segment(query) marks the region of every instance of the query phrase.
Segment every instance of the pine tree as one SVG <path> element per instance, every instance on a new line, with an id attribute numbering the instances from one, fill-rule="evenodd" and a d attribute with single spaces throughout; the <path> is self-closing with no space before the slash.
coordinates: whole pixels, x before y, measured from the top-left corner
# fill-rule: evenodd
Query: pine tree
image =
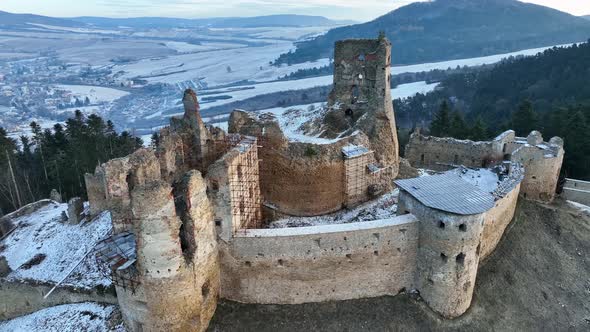
<path id="1" fill-rule="evenodd" d="M 512 115 L 512 129 L 518 134 L 516 135 L 526 136 L 532 131 L 536 129 L 538 124 L 538 119 L 537 115 L 534 110 L 531 102 L 525 99 L 520 105 L 516 111 Z"/>
<path id="2" fill-rule="evenodd" d="M 459 112 L 455 111 L 451 115 L 448 135 L 454 138 L 460 139 L 464 139 L 468 137 L 469 133 L 469 129 L 462 116 Z"/>
<path id="3" fill-rule="evenodd" d="M 566 153 L 565 163 L 566 175 L 570 176 L 574 175 L 578 177 L 587 179 L 590 175 L 590 137 L 587 132 L 590 132 L 590 125 L 586 117 L 583 113 L 581 109 L 572 109 L 567 112 L 569 115 L 562 136 L 564 139 L 565 147 L 566 151 L 571 151 L 571 153 Z"/>
<path id="4" fill-rule="evenodd" d="M 443 101 L 438 112 L 436 113 L 434 118 L 430 126 L 430 133 L 431 135 L 440 137 L 447 136 L 449 131 L 450 125 L 450 110 L 447 101 Z"/>
<path id="5" fill-rule="evenodd" d="M 472 128 L 471 127 L 470 139 L 475 141 L 479 141 L 486 140 L 488 137 L 487 133 L 487 129 L 481 117 L 478 117 L 475 122 Z"/>

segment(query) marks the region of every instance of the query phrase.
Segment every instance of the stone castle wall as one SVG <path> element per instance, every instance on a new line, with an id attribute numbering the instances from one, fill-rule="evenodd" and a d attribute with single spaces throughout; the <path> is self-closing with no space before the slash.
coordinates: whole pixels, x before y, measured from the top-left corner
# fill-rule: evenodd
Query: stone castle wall
<path id="1" fill-rule="evenodd" d="M 108 209 L 111 213 L 115 232 L 120 232 L 126 230 L 130 230 L 132 226 L 130 192 L 135 187 L 160 178 L 161 174 L 159 162 L 154 153 L 148 149 L 140 149 L 130 155 L 122 158 L 114 159 L 97 167 L 94 174 L 86 174 L 85 179 L 90 206 L 91 215 L 95 216 L 101 212 Z"/>
<path id="2" fill-rule="evenodd" d="M 115 233 L 126 231 L 134 233 L 136 240 L 136 267 L 138 284 L 133 287 L 116 286 L 123 317 L 131 331 L 204 331 L 214 312 L 218 296 L 242 302 L 288 304 L 350 299 L 397 294 L 405 290 L 417 289 L 433 309 L 447 317 L 455 317 L 463 313 L 470 305 L 479 261 L 495 248 L 514 212 L 518 189 L 509 193 L 486 214 L 460 216 L 426 208 L 402 191 L 398 209 L 407 214 L 386 220 L 338 225 L 280 229 L 249 229 L 261 226 L 262 216 L 261 203 L 281 215 L 314 216 L 330 213 L 377 196 L 386 190 L 375 185 L 391 184 L 399 169 L 398 145 L 390 89 L 391 44 L 384 38 L 373 40 L 354 40 L 336 43 L 334 86 L 321 127 L 324 137 L 345 137 L 331 144 L 314 144 L 289 142 L 275 119 L 255 118 L 244 112 L 232 112 L 229 123 L 230 135 L 207 126 L 202 121 L 196 94 L 188 89 L 183 98 L 185 113 L 183 119 L 172 119 L 170 127 L 162 130 L 156 153 L 143 149 L 127 157 L 113 160 L 97 168 L 95 174 L 86 176 L 93 214 L 107 208 L 112 212 Z M 532 155 L 526 149 L 508 146 L 515 134 L 508 132 L 490 142 L 473 142 L 412 136 L 407 152 L 414 166 L 447 169 L 449 164 L 483 167 L 502 161 L 508 150 L 523 161 Z M 370 150 L 370 157 L 344 161 L 343 146 L 358 145 Z M 540 164 L 534 157 L 531 174 L 543 174 L 548 165 L 535 169 Z M 254 143 L 234 142 L 231 138 L 248 135 Z M 370 173 L 376 170 L 387 170 L 377 175 Z"/>
<path id="3" fill-rule="evenodd" d="M 554 137 L 548 142 L 544 142 L 540 133 L 536 131 L 531 132 L 527 138 L 516 137 L 514 131 L 510 130 L 505 132 L 491 141 L 477 142 L 466 140 L 459 140 L 452 138 L 443 138 L 421 135 L 417 133 L 412 134 L 406 149 L 406 157 L 413 167 L 430 169 L 438 171 L 445 171 L 460 165 L 477 168 L 482 167 L 488 167 L 499 163 L 503 160 L 508 160 L 522 164 L 525 169 L 525 177 L 521 185 L 521 194 L 526 198 L 540 201 L 549 202 L 554 199 L 564 154 L 562 138 Z"/>
<path id="4" fill-rule="evenodd" d="M 431 169 L 437 171 L 445 171 L 461 165 L 478 168 L 488 166 L 503 159 L 503 145 L 498 142 L 493 141 L 485 142 L 475 142 L 467 140 L 459 140 L 451 138 L 441 138 L 429 136 L 423 136 L 419 134 L 412 134 L 405 151 L 405 156 L 410 162 L 413 167 Z"/>
<path id="5" fill-rule="evenodd" d="M 239 302 L 289 304 L 362 298 L 397 294 L 401 291 L 410 290 L 414 287 L 414 280 L 418 233 L 417 220 L 411 214 L 386 220 L 338 225 L 277 229 L 259 229 L 240 232 L 228 243 L 220 244 L 220 257 L 222 268 L 222 297 Z"/>
<path id="6" fill-rule="evenodd" d="M 450 318 L 460 316 L 470 307 L 480 256 L 480 241 L 484 226 L 484 214 L 468 215 L 456 215 L 429 208 L 423 205 L 409 194 L 402 190 L 400 195 L 398 211 L 403 213 L 408 212 L 415 215 L 419 221 L 419 245 L 418 243 L 416 286 L 422 297 L 432 309 L 444 316 Z"/>
<path id="7" fill-rule="evenodd" d="M 481 240 L 480 259 L 485 259 L 493 252 L 500 241 L 506 229 L 513 219 L 520 191 L 520 184 L 519 184 L 501 199 L 496 201 L 495 206 L 484 215 L 484 227 Z"/>
<path id="8" fill-rule="evenodd" d="M 344 165 L 340 149 L 346 142 L 340 142 L 333 145 L 325 145 L 313 146 L 301 143 L 291 143 L 286 150 L 280 151 L 262 147 L 260 151 L 261 163 L 261 172 L 260 185 L 264 200 L 280 213 L 295 216 L 310 216 L 326 214 L 340 210 L 344 203 Z"/>
<path id="9" fill-rule="evenodd" d="M 240 111 L 234 111 L 230 118 L 230 132 L 259 138 L 258 156 L 260 160 L 260 188 L 263 202 L 280 214 L 296 216 L 312 216 L 330 213 L 339 210 L 344 206 L 345 187 L 344 162 L 341 149 L 352 141 L 367 144 L 368 140 L 365 135 L 359 135 L 348 137 L 331 144 L 314 144 L 294 142 L 289 142 L 283 134 L 276 120 L 255 120 L 247 113 Z"/>
<path id="10" fill-rule="evenodd" d="M 511 160 L 523 164 L 526 170 L 525 177 L 522 184 L 521 191 L 525 198 L 540 201 L 549 202 L 553 200 L 555 196 L 564 155 L 564 151 L 560 148 L 556 156 L 546 150 L 540 149 L 534 146 L 526 145 L 522 146 L 512 153 Z"/>

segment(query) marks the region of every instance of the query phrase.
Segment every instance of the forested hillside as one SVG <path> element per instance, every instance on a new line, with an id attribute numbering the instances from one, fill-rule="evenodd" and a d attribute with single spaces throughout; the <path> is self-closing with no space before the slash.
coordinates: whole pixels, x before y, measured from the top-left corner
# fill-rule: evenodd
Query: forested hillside
<path id="1" fill-rule="evenodd" d="M 590 36 L 590 22 L 582 18 L 545 7 L 513 0 L 435 0 L 437 1 L 413 3 L 393 11 L 370 22 L 332 29 L 326 34 L 298 44 L 295 52 L 283 54 L 276 60 L 276 64 L 289 63 L 298 63 L 332 56 L 334 43 L 338 40 L 353 38 L 375 38 L 382 30 L 394 44 L 392 60 L 394 64 L 420 63 L 474 57 L 511 52 L 518 50 L 587 40 Z"/>
<path id="2" fill-rule="evenodd" d="M 16 209 L 28 203 L 44 198 L 48 198 L 51 190 L 56 189 L 61 193 L 64 200 L 78 196 L 86 197 L 84 174 L 88 172 L 93 172 L 97 165 L 110 159 L 125 156 L 142 146 L 142 140 L 127 132 L 117 133 L 110 121 L 105 122 L 100 116 L 92 115 L 84 117 L 80 111 L 76 111 L 75 117 L 67 120 L 64 126 L 57 123 L 52 130 L 44 130 L 36 123 L 31 123 L 32 137 L 21 136 L 20 143 L 9 137 L 4 129 L 0 127 L 0 212 L 7 213 Z"/>
<path id="3" fill-rule="evenodd" d="M 590 79 L 590 44 L 585 43 L 566 48 L 553 48 L 532 57 L 516 58 L 508 59 L 488 69 L 482 69 L 451 75 L 442 81 L 439 89 L 427 95 L 418 95 L 403 101 L 395 100 L 396 116 L 400 125 L 407 127 L 429 127 L 437 136 L 450 136 L 461 138 L 482 139 L 481 127 L 484 127 L 485 137 L 490 138 L 508 128 L 515 129 L 518 135 L 526 135 L 533 129 L 540 130 L 547 139 L 553 136 L 559 136 L 565 139 L 566 158 L 564 170 L 568 176 L 590 179 L 590 87 L 587 83 Z"/>

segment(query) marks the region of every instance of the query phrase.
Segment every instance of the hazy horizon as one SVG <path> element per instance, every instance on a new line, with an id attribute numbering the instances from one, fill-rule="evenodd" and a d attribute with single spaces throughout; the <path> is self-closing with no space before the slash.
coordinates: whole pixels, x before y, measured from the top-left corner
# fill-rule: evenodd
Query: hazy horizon
<path id="1" fill-rule="evenodd" d="M 350 0 L 302 0 L 295 2 L 288 0 L 227 0 L 223 2 L 219 2 L 208 0 L 173 0 L 163 3 L 159 0 L 95 0 L 82 3 L 73 3 L 69 0 L 51 0 L 40 3 L 33 0 L 3 0 L 0 4 L 0 10 L 15 13 L 26 13 L 56 17 L 96 16 L 117 18 L 136 17 L 166 17 L 189 18 L 226 17 L 241 17 L 283 14 L 314 15 L 323 16 L 333 19 L 342 19 L 360 21 L 368 21 L 400 7 L 416 1 L 394 0 L 385 3 L 381 0 L 366 0 L 361 2 Z M 577 16 L 590 14 L 590 1 L 584 0 L 561 1 L 555 0 L 527 0 L 526 2 L 542 5 L 566 12 Z"/>

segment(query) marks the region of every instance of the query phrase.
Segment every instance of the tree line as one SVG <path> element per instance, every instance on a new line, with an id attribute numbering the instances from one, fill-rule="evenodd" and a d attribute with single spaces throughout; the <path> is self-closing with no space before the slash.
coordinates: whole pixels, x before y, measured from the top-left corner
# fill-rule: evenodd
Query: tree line
<path id="1" fill-rule="evenodd" d="M 100 116 L 93 114 L 86 117 L 80 111 L 76 111 L 73 117 L 66 120 L 64 125 L 57 123 L 50 129 L 44 129 L 36 122 L 31 122 L 31 136 L 21 136 L 18 140 L 10 137 L 5 129 L 0 127 L 0 212 L 7 213 L 34 201 L 48 197 L 52 189 L 56 189 L 64 200 L 79 196 L 86 198 L 84 174 L 93 172 L 98 165 L 111 159 L 128 155 L 143 145 L 143 141 L 127 131 L 117 133 L 112 122 L 103 120 Z"/>

